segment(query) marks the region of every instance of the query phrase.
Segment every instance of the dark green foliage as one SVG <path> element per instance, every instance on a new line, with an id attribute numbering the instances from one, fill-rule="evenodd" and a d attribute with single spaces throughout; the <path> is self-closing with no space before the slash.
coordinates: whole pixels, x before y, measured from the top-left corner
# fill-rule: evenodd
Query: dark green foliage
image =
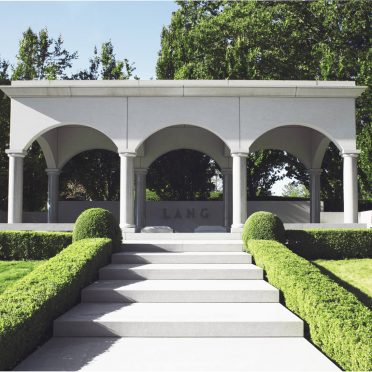
<path id="1" fill-rule="evenodd" d="M 72 241 L 72 233 L 48 232 L 16 231 L 0 231 L 0 260 L 41 260 L 51 258 L 68 246 Z"/>
<path id="2" fill-rule="evenodd" d="M 183 201 L 192 200 L 208 200 L 211 191 L 214 191 L 215 186 L 211 179 L 216 173 L 218 166 L 209 156 L 194 150 L 183 149 L 169 152 L 163 155 L 153 162 L 149 168 L 147 176 L 147 186 L 151 191 L 155 191 L 161 200 L 179 200 Z"/>
<path id="3" fill-rule="evenodd" d="M 92 238 L 108 238 L 112 240 L 112 246 L 114 251 L 116 251 L 120 248 L 122 239 L 122 232 L 113 214 L 107 210 L 100 208 L 90 208 L 81 213 L 75 223 L 73 233 L 73 242 L 83 239 Z"/>
<path id="4" fill-rule="evenodd" d="M 285 232 L 283 224 L 281 220 L 275 215 L 269 212 L 262 211 L 253 213 L 246 221 L 244 225 L 242 238 L 244 242 L 251 239 L 260 240 L 275 240 L 281 242 L 285 242 Z"/>
<path id="5" fill-rule="evenodd" d="M 74 243 L 7 289 L 0 297 L 0 370 L 6 370 L 12 368 L 52 334 L 53 320 L 65 312 L 79 301 L 81 290 L 95 279 L 99 268 L 108 263 L 111 253 L 111 243 L 109 239 L 86 239 Z"/>
<path id="6" fill-rule="evenodd" d="M 308 259 L 334 259 L 357 258 L 372 258 L 372 229 L 310 229 L 308 230 L 287 230 L 286 235 L 287 245 L 292 251 L 301 256 Z"/>
<path id="7" fill-rule="evenodd" d="M 352 294 L 327 277 L 314 265 L 305 259 L 300 257 L 278 242 L 260 240 L 246 241 L 249 251 L 253 256 L 257 265 L 265 270 L 269 282 L 280 290 L 283 294 L 286 306 L 305 321 L 309 328 L 309 336 L 312 342 L 345 370 L 372 370 L 372 312 L 366 307 Z"/>

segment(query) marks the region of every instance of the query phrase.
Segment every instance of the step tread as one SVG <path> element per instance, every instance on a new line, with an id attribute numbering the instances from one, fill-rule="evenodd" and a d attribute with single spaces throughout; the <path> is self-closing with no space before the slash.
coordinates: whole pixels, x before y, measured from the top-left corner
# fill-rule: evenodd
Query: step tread
<path id="1" fill-rule="evenodd" d="M 264 371 L 335 371 L 339 370 L 331 361 L 305 339 L 301 337 L 261 338 L 120 338 L 98 337 L 54 337 L 42 346 L 17 366 L 15 370 L 63 370 L 68 371 L 86 369 L 101 371 L 113 371 L 123 370 L 123 361 L 125 361 L 125 369 L 129 371 L 200 371 Z"/>
<path id="2" fill-rule="evenodd" d="M 208 263 L 204 264 L 190 263 L 191 264 L 183 263 L 174 263 L 170 264 L 154 263 L 140 263 L 116 264 L 112 263 L 102 268 L 101 270 L 105 269 L 118 270 L 129 270 L 133 269 L 138 270 L 168 270 L 172 271 L 187 270 L 246 270 L 253 270 L 262 271 L 262 269 L 253 264 L 248 263 L 232 264 L 222 264 Z"/>
<path id="3" fill-rule="evenodd" d="M 197 251 L 195 252 L 190 251 L 186 252 L 151 252 L 133 251 L 129 252 L 121 251 L 123 252 L 114 253 L 113 256 L 143 256 L 143 255 L 156 257 L 161 256 L 234 256 L 241 257 L 251 256 L 250 254 L 243 252 L 212 252 L 214 251 L 208 252 Z"/>
<path id="4" fill-rule="evenodd" d="M 264 280 L 100 280 L 85 288 L 84 291 L 94 290 L 137 291 L 137 290 L 144 291 L 227 291 L 273 291 L 277 292 L 278 290 Z"/>
<path id="5" fill-rule="evenodd" d="M 221 323 L 235 323 L 239 322 L 250 323 L 273 322 L 298 323 L 303 323 L 300 319 L 279 303 L 133 303 L 129 304 L 117 303 L 81 303 L 76 306 L 55 320 L 55 323 L 72 322 L 118 322 L 122 323 L 129 322 L 139 322 L 143 323 L 154 322 L 163 322 L 170 323 L 174 322 L 187 323 L 192 322 L 213 323 L 217 322 Z"/>

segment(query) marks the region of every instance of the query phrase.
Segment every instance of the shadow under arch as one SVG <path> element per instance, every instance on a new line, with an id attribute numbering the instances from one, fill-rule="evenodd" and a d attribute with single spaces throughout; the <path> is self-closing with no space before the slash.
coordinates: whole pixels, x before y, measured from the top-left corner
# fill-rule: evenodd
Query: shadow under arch
<path id="1" fill-rule="evenodd" d="M 305 165 L 307 169 L 316 168 L 321 168 L 322 162 L 325 154 L 331 142 L 333 142 L 341 152 L 342 151 L 342 147 L 330 137 L 318 130 L 306 125 L 280 125 L 261 134 L 251 145 L 248 152 L 254 152 L 258 150 L 270 149 L 281 150 L 290 153 L 296 157 Z"/>
<path id="2" fill-rule="evenodd" d="M 90 150 L 99 149 L 107 150 L 117 152 L 117 146 L 106 134 L 94 128 L 85 125 L 69 124 L 65 124 L 46 131 L 38 137 L 36 139 L 42 149 L 43 152 L 46 159 L 48 168 L 56 168 L 61 169 L 68 161 L 81 152 Z"/>
<path id="3" fill-rule="evenodd" d="M 172 151 L 182 149 L 194 150 L 207 155 L 218 163 L 221 168 L 226 168 L 231 167 L 230 150 L 224 141 L 218 136 L 209 130 L 193 125 L 172 125 L 154 132 L 154 133 L 146 138 L 137 149 L 137 155 L 140 159 L 136 160 L 137 162 L 136 166 L 146 168 L 150 166 L 153 162 L 161 156 Z"/>
<path id="4" fill-rule="evenodd" d="M 213 177 L 219 178 L 221 169 L 217 162 L 207 154 L 191 149 L 178 149 L 167 152 L 153 161 L 148 168 L 147 179 L 146 183 L 150 189 L 156 192 L 162 201 L 189 201 L 206 200 L 210 199 L 210 192 L 215 191 L 217 182 L 212 181 Z"/>

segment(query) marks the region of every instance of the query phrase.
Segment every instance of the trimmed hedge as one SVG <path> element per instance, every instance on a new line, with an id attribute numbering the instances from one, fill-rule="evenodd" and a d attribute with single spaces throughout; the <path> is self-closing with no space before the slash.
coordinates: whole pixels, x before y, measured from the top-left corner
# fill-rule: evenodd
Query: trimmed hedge
<path id="1" fill-rule="evenodd" d="M 274 214 L 270 212 L 260 211 L 252 214 L 246 221 L 244 225 L 243 230 L 242 237 L 244 241 L 252 239 L 259 240 L 274 240 L 282 242 L 286 241 L 285 240 L 285 231 L 284 226 L 282 222 L 279 217 Z"/>
<path id="2" fill-rule="evenodd" d="M 78 302 L 81 290 L 95 279 L 99 268 L 107 264 L 111 254 L 111 241 L 107 239 L 85 239 L 72 244 L 57 255 L 38 267 L 28 275 L 18 281 L 0 296 L 0 370 L 11 369 L 45 340 L 52 335 L 53 320 L 62 314 Z"/>
<path id="3" fill-rule="evenodd" d="M 83 239 L 90 238 L 108 238 L 112 240 L 112 246 L 114 251 L 118 251 L 120 249 L 122 241 L 122 232 L 113 214 L 106 209 L 98 208 L 90 208 L 80 214 L 75 223 L 73 231 L 73 242 Z"/>
<path id="4" fill-rule="evenodd" d="M 349 292 L 321 273 L 319 269 L 305 259 L 300 257 L 278 242 L 261 240 L 251 240 L 245 242 L 257 265 L 265 270 L 270 283 L 282 291 L 286 306 L 300 317 L 308 324 L 310 340 L 317 346 L 329 357 L 346 370 L 372 370 L 372 312 L 360 302 Z"/>
<path id="5" fill-rule="evenodd" d="M 334 259 L 357 258 L 372 258 L 372 229 L 310 229 L 306 230 L 286 230 L 287 245 L 292 251 L 307 259 Z"/>
<path id="6" fill-rule="evenodd" d="M 44 260 L 53 257 L 72 242 L 72 233 L 48 232 L 16 231 L 0 231 L 0 260 Z"/>

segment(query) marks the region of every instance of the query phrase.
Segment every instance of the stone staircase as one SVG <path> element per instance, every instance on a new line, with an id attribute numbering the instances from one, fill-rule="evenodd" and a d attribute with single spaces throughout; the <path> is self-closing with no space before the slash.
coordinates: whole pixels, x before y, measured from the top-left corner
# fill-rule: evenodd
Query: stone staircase
<path id="1" fill-rule="evenodd" d="M 198 241 L 194 233 L 191 239 L 175 240 L 172 233 L 172 240 L 137 240 L 127 241 L 120 252 L 112 255 L 112 263 L 100 270 L 99 280 L 82 291 L 82 302 L 56 320 L 54 324 L 54 338 L 18 366 L 19 370 L 88 369 L 115 370 L 200 370 L 322 370 L 337 369 L 330 361 L 303 338 L 304 322 L 279 303 L 279 291 L 263 280 L 263 270 L 252 264 L 252 256 L 243 252 L 241 240 L 232 240 L 228 234 L 200 234 Z M 219 240 L 209 240 L 217 236 Z"/>

